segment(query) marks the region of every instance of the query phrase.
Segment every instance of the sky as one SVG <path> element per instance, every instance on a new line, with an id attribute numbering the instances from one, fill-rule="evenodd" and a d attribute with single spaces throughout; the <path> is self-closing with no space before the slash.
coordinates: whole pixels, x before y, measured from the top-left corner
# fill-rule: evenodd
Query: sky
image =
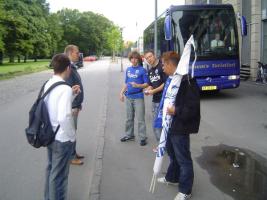
<path id="1" fill-rule="evenodd" d="M 50 5 L 50 12 L 55 12 L 64 8 L 77 9 L 81 12 L 86 11 L 92 11 L 95 13 L 102 14 L 110 20 L 116 25 L 123 28 L 123 37 L 125 41 L 137 41 L 138 37 L 142 36 L 143 30 L 154 20 L 155 12 L 155 0 L 46 0 Z M 157 0 L 158 4 L 158 16 L 162 13 L 171 5 L 179 5 L 184 4 L 184 0 Z"/>

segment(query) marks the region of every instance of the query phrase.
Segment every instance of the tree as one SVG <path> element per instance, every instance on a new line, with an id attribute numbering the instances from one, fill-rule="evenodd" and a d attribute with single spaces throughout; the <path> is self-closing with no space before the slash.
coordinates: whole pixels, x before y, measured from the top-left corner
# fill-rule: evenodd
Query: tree
<path id="1" fill-rule="evenodd" d="M 81 12 L 80 14 L 78 10 L 64 9 L 62 10 L 57 12 L 57 14 L 62 31 L 63 29 L 63 34 L 62 38 L 58 44 L 58 50 L 62 52 L 67 44 L 76 44 L 77 46 L 77 41 L 79 41 L 80 30 L 79 29 L 76 25 L 76 21 L 80 18 Z"/>
<path id="2" fill-rule="evenodd" d="M 6 33 L 6 29 L 4 23 L 5 16 L 6 14 L 4 9 L 3 8 L 3 1 L 1 0 L 0 3 L 0 64 L 3 64 L 3 53 L 5 49 L 4 47 L 4 43 L 3 39 L 7 32 Z"/>
<path id="3" fill-rule="evenodd" d="M 10 62 L 14 62 L 14 58 L 18 57 L 19 63 L 22 55 L 25 63 L 29 56 L 35 59 L 47 57 L 59 52 L 62 52 L 67 44 L 74 44 L 79 46 L 80 50 L 86 54 L 93 54 L 100 55 L 104 52 L 118 51 L 122 44 L 122 42 L 119 29 L 108 19 L 102 15 L 91 12 L 84 12 L 82 13 L 77 10 L 68 9 L 64 9 L 56 13 L 49 13 L 49 4 L 44 0 L 0 0 L 0 60 L 3 52 L 10 58 Z M 114 45 L 116 42 L 116 49 Z"/>
<path id="4" fill-rule="evenodd" d="M 3 8 L 6 12 L 6 16 L 4 22 L 7 32 L 6 36 L 4 37 L 4 41 L 6 49 L 6 54 L 10 57 L 10 62 L 14 62 L 14 57 L 18 55 L 19 61 L 21 56 L 23 54 L 25 62 L 28 55 L 33 55 L 36 60 L 38 56 L 47 56 L 49 51 L 48 45 L 51 38 L 48 32 L 48 25 L 46 19 L 49 14 L 48 4 L 43 0 L 4 0 L 3 4 Z"/>
<path id="5" fill-rule="evenodd" d="M 51 36 L 49 32 L 49 27 L 47 21 L 49 14 L 49 9 L 48 5 L 45 0 L 30 0 L 32 1 L 27 0 L 29 1 L 31 17 L 31 23 L 33 24 L 32 31 L 32 40 L 34 48 L 33 51 L 33 56 L 36 62 L 38 57 L 46 57 L 51 54 L 50 53 Z"/>
<path id="6" fill-rule="evenodd" d="M 60 48 L 62 49 L 68 44 L 74 44 L 79 46 L 81 52 L 88 54 L 92 54 L 101 55 L 108 46 L 107 43 L 107 32 L 114 26 L 112 22 L 102 15 L 96 14 L 92 12 L 86 12 L 80 13 L 78 10 L 64 9 L 57 13 L 61 25 L 64 32 L 62 39 L 60 43 Z"/>
<path id="7" fill-rule="evenodd" d="M 108 45 L 109 47 L 112 51 L 112 60 L 116 59 L 115 58 L 115 54 L 120 50 L 121 50 L 122 46 L 122 39 L 120 29 L 118 27 L 114 26 L 110 31 L 110 32 L 107 33 Z"/>
<path id="8" fill-rule="evenodd" d="M 59 16 L 56 14 L 54 13 L 49 15 L 47 20 L 48 24 L 48 32 L 50 35 L 50 42 L 49 47 L 50 51 L 50 55 L 53 56 L 54 54 L 62 52 L 61 48 L 60 50 L 61 43 L 60 45 L 61 40 L 62 42 L 64 31 L 61 25 L 62 25 L 60 21 Z"/>

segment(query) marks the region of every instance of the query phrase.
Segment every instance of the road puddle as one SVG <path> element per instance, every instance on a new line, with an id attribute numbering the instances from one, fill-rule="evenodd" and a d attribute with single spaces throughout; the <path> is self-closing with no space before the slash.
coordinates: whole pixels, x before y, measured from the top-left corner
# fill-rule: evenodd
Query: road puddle
<path id="1" fill-rule="evenodd" d="M 231 196 L 237 200 L 267 200 L 267 160 L 261 156 L 256 154 L 251 151 L 234 147 L 223 145 L 219 145 L 217 146 L 211 146 L 203 147 L 203 154 L 197 158 L 197 161 L 203 169 L 207 170 L 210 176 L 211 182 L 219 189 L 225 193 Z"/>

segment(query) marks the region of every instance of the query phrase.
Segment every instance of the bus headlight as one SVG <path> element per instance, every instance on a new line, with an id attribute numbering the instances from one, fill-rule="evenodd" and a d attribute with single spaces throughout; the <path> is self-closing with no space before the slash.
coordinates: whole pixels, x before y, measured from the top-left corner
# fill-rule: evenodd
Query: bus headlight
<path id="1" fill-rule="evenodd" d="M 239 76 L 237 75 L 230 75 L 232 76 L 228 76 L 228 80 L 235 80 L 239 79 Z"/>

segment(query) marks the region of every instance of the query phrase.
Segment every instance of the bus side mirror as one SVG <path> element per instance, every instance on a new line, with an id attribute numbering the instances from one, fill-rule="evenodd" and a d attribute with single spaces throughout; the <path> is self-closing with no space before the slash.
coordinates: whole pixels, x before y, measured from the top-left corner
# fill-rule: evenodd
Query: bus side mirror
<path id="1" fill-rule="evenodd" d="M 243 36 L 247 36 L 247 25 L 246 18 L 244 16 L 240 16 L 240 14 L 238 14 L 238 17 L 240 21 L 241 29 L 241 35 Z"/>
<path id="2" fill-rule="evenodd" d="M 164 26 L 165 40 L 171 40 L 172 38 L 172 26 L 171 19 L 170 15 L 167 15 L 165 18 Z"/>

